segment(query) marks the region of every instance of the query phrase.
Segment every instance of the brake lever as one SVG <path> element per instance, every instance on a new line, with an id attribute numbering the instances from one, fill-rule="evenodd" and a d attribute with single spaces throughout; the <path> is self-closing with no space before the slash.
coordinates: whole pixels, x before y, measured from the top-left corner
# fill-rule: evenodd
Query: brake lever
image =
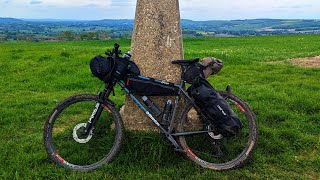
<path id="1" fill-rule="evenodd" d="M 112 56 L 113 54 L 114 53 L 110 50 L 108 51 L 107 51 L 104 53 L 108 56 Z"/>

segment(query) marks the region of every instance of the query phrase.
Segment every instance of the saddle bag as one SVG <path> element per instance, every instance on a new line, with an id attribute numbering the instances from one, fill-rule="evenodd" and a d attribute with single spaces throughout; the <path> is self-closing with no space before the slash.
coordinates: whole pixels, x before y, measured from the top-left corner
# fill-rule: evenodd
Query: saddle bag
<path id="1" fill-rule="evenodd" d="M 179 89 L 172 84 L 173 83 L 168 83 L 161 81 L 155 80 L 151 78 L 139 76 L 128 76 L 125 82 L 125 86 L 128 88 L 131 93 L 142 96 L 173 96 L 178 95 Z"/>
<path id="2" fill-rule="evenodd" d="M 216 58 L 212 57 L 207 57 L 203 59 L 201 63 L 204 68 L 203 71 L 202 77 L 205 79 L 207 79 L 210 75 L 217 74 L 223 67 L 223 62 L 220 60 Z"/>
<path id="3" fill-rule="evenodd" d="M 186 68 L 184 75 L 184 78 L 187 83 L 191 84 L 198 83 L 200 79 L 201 78 L 206 79 L 211 75 L 216 74 L 221 70 L 223 66 L 223 62 L 220 60 L 215 58 L 209 57 L 202 59 L 201 65 L 200 63 L 196 63 L 192 64 Z"/>
<path id="4" fill-rule="evenodd" d="M 195 64 L 190 64 L 186 69 L 184 75 L 184 79 L 187 83 L 192 84 L 199 82 L 200 78 L 204 76 L 203 72 L 204 68 L 200 63 L 193 63 Z"/>
<path id="5" fill-rule="evenodd" d="M 234 135 L 238 134 L 243 126 L 240 120 L 222 96 L 205 80 L 201 79 L 198 84 L 194 84 L 188 88 L 188 94 L 193 97 L 196 103 L 203 112 L 205 116 L 209 117 L 210 122 L 215 126 L 217 131 L 226 137 L 234 136 Z"/>

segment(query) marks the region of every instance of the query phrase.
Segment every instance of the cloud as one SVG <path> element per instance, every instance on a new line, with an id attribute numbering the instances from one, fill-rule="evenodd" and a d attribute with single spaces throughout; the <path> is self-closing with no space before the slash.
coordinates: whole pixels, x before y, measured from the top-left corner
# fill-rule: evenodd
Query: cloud
<path id="1" fill-rule="evenodd" d="M 135 6 L 136 4 L 136 0 L 112 0 L 112 6 L 126 7 L 131 6 Z"/>
<path id="2" fill-rule="evenodd" d="M 75 7 L 90 6 L 107 7 L 111 6 L 112 0 L 40 0 L 42 1 L 38 0 L 12 0 L 11 3 L 15 6 L 25 6 L 29 4 L 33 5 L 36 4 L 40 4 L 45 7 L 47 6 L 59 7 L 63 8 L 70 7 Z"/>
<path id="3" fill-rule="evenodd" d="M 10 4 L 6 4 L 1 0 L 0 1 L 0 17 L 12 17 L 16 18 L 39 19 L 73 19 L 88 20 L 111 19 L 133 19 L 134 17 L 136 0 L 11 0 Z M 32 1 L 41 1 L 42 3 L 37 4 Z"/>
<path id="4" fill-rule="evenodd" d="M 32 0 L 30 3 L 31 5 L 40 4 L 43 2 L 41 1 Z"/>
<path id="5" fill-rule="evenodd" d="M 320 0 L 248 0 L 179 0 L 181 13 L 181 17 L 185 19 L 202 20 L 227 19 L 242 19 L 265 18 L 289 18 L 300 19 L 304 18 L 311 19 L 320 19 Z M 0 16 L 9 17 L 34 18 L 84 19 L 121 19 L 123 18 L 130 19 L 134 18 L 135 7 L 137 0 L 0 0 Z M 152 2 L 157 0 L 148 0 Z"/>
<path id="6" fill-rule="evenodd" d="M 197 19 L 201 20 L 204 19 L 240 19 L 263 18 L 306 18 L 304 17 L 313 18 L 320 18 L 319 13 L 316 13 L 316 11 L 320 12 L 320 0 L 303 0 L 305 1 L 297 0 L 254 0 L 256 1 L 248 0 L 185 0 L 180 0 L 180 5 L 181 13 L 182 17 L 186 18 Z"/>

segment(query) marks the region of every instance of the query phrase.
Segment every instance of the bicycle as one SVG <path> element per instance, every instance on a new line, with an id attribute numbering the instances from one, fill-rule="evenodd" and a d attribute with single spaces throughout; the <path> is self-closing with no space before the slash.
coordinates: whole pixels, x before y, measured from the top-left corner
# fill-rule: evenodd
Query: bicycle
<path id="1" fill-rule="evenodd" d="M 226 91 L 219 91 L 220 95 L 229 103 L 233 110 L 239 117 L 242 120 L 243 126 L 241 133 L 236 136 L 231 138 L 227 138 L 217 134 L 214 126 L 203 113 L 186 91 L 186 84 L 183 74 L 185 69 L 193 63 L 197 63 L 199 59 L 191 60 L 176 60 L 171 63 L 181 65 L 182 71 L 180 84 L 175 84 L 142 76 L 138 77 L 146 81 L 151 81 L 164 87 L 173 88 L 176 94 L 175 99 L 167 124 L 158 121 L 153 113 L 151 113 L 149 108 L 142 104 L 136 94 L 127 87 L 125 83 L 120 80 L 113 78 L 105 84 L 105 89 L 96 95 L 90 94 L 83 94 L 72 96 L 64 100 L 55 107 L 50 114 L 44 126 L 44 144 L 49 157 L 56 163 L 61 166 L 72 170 L 87 171 L 93 170 L 107 163 L 110 163 L 119 152 L 124 135 L 124 129 L 122 119 L 114 104 L 109 97 L 117 83 L 133 100 L 138 106 L 149 118 L 171 144 L 175 151 L 183 153 L 186 157 L 202 167 L 220 171 L 233 169 L 241 167 L 248 161 L 254 150 L 258 139 L 258 133 L 255 115 L 250 108 L 243 100 L 232 94 L 229 84 Z M 109 56 L 118 57 L 120 53 L 117 46 L 113 52 L 109 53 Z M 184 106 L 181 113 L 178 114 L 178 109 L 181 101 L 184 101 Z M 193 117 L 197 121 L 190 121 Z"/>

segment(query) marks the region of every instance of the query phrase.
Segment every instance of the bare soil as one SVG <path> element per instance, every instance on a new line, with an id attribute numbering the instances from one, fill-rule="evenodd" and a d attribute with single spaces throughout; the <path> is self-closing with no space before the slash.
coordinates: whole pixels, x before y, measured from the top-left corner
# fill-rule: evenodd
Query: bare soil
<path id="1" fill-rule="evenodd" d="M 317 57 L 313 57 L 299 58 L 289 59 L 290 62 L 295 65 L 305 67 L 320 67 L 320 56 L 315 56 Z"/>

